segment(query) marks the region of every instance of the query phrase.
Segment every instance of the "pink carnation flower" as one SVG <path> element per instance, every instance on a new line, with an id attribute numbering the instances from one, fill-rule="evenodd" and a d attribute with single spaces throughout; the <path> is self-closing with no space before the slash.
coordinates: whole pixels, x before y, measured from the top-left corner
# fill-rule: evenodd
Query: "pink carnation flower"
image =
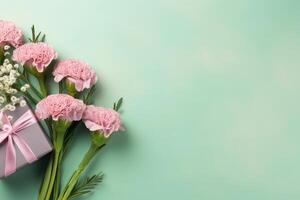
<path id="1" fill-rule="evenodd" d="M 69 121 L 76 121 L 81 120 L 84 111 L 86 107 L 86 106 L 83 102 L 83 101 L 73 98 L 73 97 L 66 94 L 54 94 L 48 96 L 40 101 L 36 106 L 36 108 L 35 112 L 38 118 L 41 119 L 45 119 L 49 117 L 53 117 L 51 118 L 56 121 L 59 119 L 63 119 Z"/>
<path id="2" fill-rule="evenodd" d="M 17 47 L 22 44 L 22 33 L 20 29 L 16 27 L 14 23 L 7 21 L 0 20 L 0 44 L 2 45 L 9 44 L 15 46 L 13 47 Z"/>
<path id="3" fill-rule="evenodd" d="M 36 68 L 39 73 L 43 72 L 46 67 L 50 64 L 52 60 L 57 58 L 57 54 L 55 50 L 47 44 L 42 42 L 38 42 L 40 43 L 27 43 L 21 46 L 14 50 L 13 55 L 13 59 L 23 64 L 27 64 L 32 65 Z"/>
<path id="4" fill-rule="evenodd" d="M 109 137 L 113 132 L 118 131 L 122 129 L 120 117 L 118 112 L 114 111 L 113 109 L 109 109 L 101 107 L 97 107 L 90 105 L 88 105 L 83 115 L 83 121 L 88 129 L 91 131 L 95 131 L 99 130 L 103 132 L 105 137 Z"/>
<path id="5" fill-rule="evenodd" d="M 95 84 L 97 80 L 96 74 L 94 70 L 92 70 L 88 64 L 84 62 L 76 60 L 71 59 L 67 59 L 69 60 L 60 61 L 56 66 L 53 72 L 55 82 L 59 82 L 64 78 L 65 78 L 75 84 L 75 87 L 77 91 L 81 91 L 85 89 L 85 88 L 89 88 Z"/>

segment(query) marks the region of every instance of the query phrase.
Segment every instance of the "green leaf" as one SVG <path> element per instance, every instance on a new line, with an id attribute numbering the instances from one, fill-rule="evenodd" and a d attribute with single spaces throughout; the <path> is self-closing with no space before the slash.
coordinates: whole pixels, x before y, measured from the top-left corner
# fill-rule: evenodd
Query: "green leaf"
<path id="1" fill-rule="evenodd" d="M 70 195 L 69 198 L 70 199 L 85 195 L 91 192 L 97 185 L 103 181 L 103 173 L 100 173 L 96 175 L 91 176 L 93 177 L 88 177 L 82 181 L 81 182 L 77 182 L 76 186 L 75 186 Z"/>
<path id="2" fill-rule="evenodd" d="M 32 25 L 31 30 L 32 34 L 32 38 L 28 38 L 30 42 L 34 42 L 35 43 L 40 42 L 44 42 L 45 40 L 46 35 L 44 33 L 41 39 L 39 41 L 40 35 L 41 37 L 42 32 L 39 32 L 36 36 L 35 27 L 36 26 Z"/>
<path id="3" fill-rule="evenodd" d="M 117 111 L 121 108 L 123 101 L 123 97 L 119 99 L 118 102 L 113 104 L 113 108 L 116 112 Z"/>
<path id="4" fill-rule="evenodd" d="M 41 40 L 41 42 L 45 42 L 45 39 L 46 35 L 44 33 Z"/>
<path id="5" fill-rule="evenodd" d="M 35 41 L 35 28 L 33 24 L 31 28 L 32 34 L 32 39 L 31 39 L 34 43 Z"/>
<path id="6" fill-rule="evenodd" d="M 117 111 L 121 108 L 123 101 L 123 97 L 119 99 L 117 103 L 116 109 Z"/>
<path id="7" fill-rule="evenodd" d="M 37 42 L 41 34 L 41 32 L 39 32 L 35 39 L 36 41 Z"/>

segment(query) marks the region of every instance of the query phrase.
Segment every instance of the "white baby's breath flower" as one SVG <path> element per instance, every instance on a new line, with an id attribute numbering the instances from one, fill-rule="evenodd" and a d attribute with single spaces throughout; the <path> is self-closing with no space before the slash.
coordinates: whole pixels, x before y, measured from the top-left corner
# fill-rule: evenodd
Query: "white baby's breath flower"
<path id="1" fill-rule="evenodd" d="M 14 111 L 18 105 L 22 106 L 26 106 L 26 101 L 19 98 L 17 93 L 21 91 L 26 92 L 30 87 L 30 85 L 28 84 L 21 85 L 21 88 L 15 88 L 19 76 L 21 76 L 21 75 L 18 71 L 18 69 L 20 65 L 15 63 L 7 58 L 5 58 L 3 63 L 0 67 L 0 109 L 5 110 Z M 7 50 L 8 50 L 10 48 L 8 45 Z M 6 55 L 9 55 L 7 51 Z"/>
<path id="2" fill-rule="evenodd" d="M 13 88 L 12 90 L 11 88 L 11 93 L 14 94 L 16 94 L 18 91 L 17 90 Z"/>
<path id="3" fill-rule="evenodd" d="M 11 121 L 13 118 L 13 116 L 9 115 L 6 117 Z"/>
<path id="4" fill-rule="evenodd" d="M 15 83 L 16 82 L 16 78 L 15 77 L 11 77 L 10 80 L 10 81 L 12 84 L 11 85 Z"/>
<path id="5" fill-rule="evenodd" d="M 10 52 L 6 52 L 5 51 L 4 56 L 9 56 L 10 54 Z"/>
<path id="6" fill-rule="evenodd" d="M 14 94 L 15 93 L 15 89 L 11 88 L 10 88 L 5 91 L 9 94 Z"/>
<path id="7" fill-rule="evenodd" d="M 27 106 L 25 105 L 27 104 L 25 100 L 21 100 L 19 104 L 20 104 L 21 107 Z"/>
<path id="8" fill-rule="evenodd" d="M 10 49 L 10 46 L 9 45 L 5 45 L 4 48 L 5 52 L 6 51 Z"/>
<path id="9" fill-rule="evenodd" d="M 26 92 L 27 90 L 28 89 L 24 86 L 23 86 L 19 89 L 23 92 Z"/>
<path id="10" fill-rule="evenodd" d="M 17 102 L 18 100 L 19 99 L 15 96 L 11 96 L 11 101 L 13 102 Z"/>
<path id="11" fill-rule="evenodd" d="M 14 80 L 8 80 L 7 82 L 9 86 L 13 85 L 14 84 Z"/>
<path id="12" fill-rule="evenodd" d="M 7 72 L 10 72 L 11 71 L 13 67 L 12 64 L 8 64 L 6 67 Z"/>
<path id="13" fill-rule="evenodd" d="M 11 111 L 15 111 L 16 110 L 16 106 L 12 105 L 11 105 L 9 110 Z"/>
<path id="14" fill-rule="evenodd" d="M 13 105 L 10 104 L 6 104 L 8 105 L 5 105 L 4 109 L 6 110 L 10 110 L 10 107 Z"/>
<path id="15" fill-rule="evenodd" d="M 2 105 L 5 101 L 5 98 L 2 96 L 0 96 L 0 102 Z"/>

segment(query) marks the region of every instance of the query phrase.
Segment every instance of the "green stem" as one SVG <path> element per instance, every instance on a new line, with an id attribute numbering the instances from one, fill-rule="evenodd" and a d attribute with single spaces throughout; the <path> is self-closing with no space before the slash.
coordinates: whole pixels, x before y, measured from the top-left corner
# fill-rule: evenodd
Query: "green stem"
<path id="1" fill-rule="evenodd" d="M 62 164 L 63 155 L 65 155 L 67 149 L 69 145 L 68 145 L 71 141 L 70 142 L 72 136 L 75 129 L 79 123 L 76 121 L 77 122 L 72 122 L 72 123 L 67 130 L 64 137 L 64 147 L 62 152 L 61 155 L 59 162 L 57 173 L 57 177 L 54 185 L 53 196 L 53 200 L 56 200 L 58 197 L 60 191 L 61 179 L 62 169 L 61 162 Z M 66 141 L 68 137 L 69 137 L 69 141 Z"/>
<path id="2" fill-rule="evenodd" d="M 62 174 L 61 168 L 61 164 L 63 155 L 63 151 L 60 155 L 59 160 L 59 162 L 57 170 L 57 176 L 54 184 L 53 197 L 54 200 L 57 199 L 59 192 L 61 180 L 61 172 Z"/>
<path id="3" fill-rule="evenodd" d="M 0 65 L 2 65 L 4 61 L 4 56 L 5 58 L 4 53 L 4 46 L 2 45 L 0 45 Z"/>
<path id="4" fill-rule="evenodd" d="M 41 92 L 43 97 L 46 97 L 48 94 L 47 88 L 45 82 L 45 78 L 43 74 L 41 76 L 37 77 Z"/>
<path id="5" fill-rule="evenodd" d="M 58 198 L 58 200 L 67 200 L 69 197 L 76 184 L 82 173 L 88 165 L 89 163 L 96 154 L 97 152 L 100 148 L 92 143 L 88 151 L 85 155 L 83 159 L 79 165 L 76 171 L 74 171 L 74 172 L 65 188 Z"/>
<path id="6" fill-rule="evenodd" d="M 49 183 L 52 172 L 53 160 L 53 156 L 51 156 L 50 160 L 47 167 L 44 179 L 42 184 L 41 185 L 40 191 L 39 193 L 38 200 L 44 200 L 45 198 Z"/>
<path id="7" fill-rule="evenodd" d="M 69 94 L 71 96 L 75 97 L 77 93 L 75 86 L 75 84 L 70 81 L 66 79 L 65 81 L 65 85 L 67 90 L 67 94 Z"/>
<path id="8" fill-rule="evenodd" d="M 54 185 L 57 180 L 56 179 L 58 175 L 59 177 L 58 171 L 59 173 L 59 169 L 58 169 L 61 163 L 62 156 L 63 150 L 63 146 L 65 134 L 68 127 L 64 122 L 59 122 L 61 121 L 55 122 L 55 120 L 52 124 L 53 126 L 52 130 L 53 130 L 52 140 L 54 148 L 54 155 L 53 162 L 50 179 L 46 182 L 44 187 L 47 188 L 45 193 L 42 194 L 44 194 L 44 198 L 39 199 L 42 200 L 50 200 L 52 193 L 53 193 Z"/>
<path id="9" fill-rule="evenodd" d="M 61 150 L 57 151 L 55 151 L 54 156 L 54 161 L 53 163 L 51 176 L 50 178 L 48 187 L 45 198 L 44 200 L 49 200 L 51 197 L 52 192 L 55 180 L 57 176 L 57 170 L 59 162 L 59 158 L 61 153 Z"/>
<path id="10" fill-rule="evenodd" d="M 52 169 L 52 171 L 48 186 L 46 194 L 44 199 L 42 200 L 48 200 L 52 197 L 51 196 L 53 189 L 56 178 L 57 177 L 58 167 L 60 163 L 60 159 L 62 151 L 62 144 L 59 148 L 58 146 L 54 144 L 56 147 L 55 146 L 54 159 Z"/>

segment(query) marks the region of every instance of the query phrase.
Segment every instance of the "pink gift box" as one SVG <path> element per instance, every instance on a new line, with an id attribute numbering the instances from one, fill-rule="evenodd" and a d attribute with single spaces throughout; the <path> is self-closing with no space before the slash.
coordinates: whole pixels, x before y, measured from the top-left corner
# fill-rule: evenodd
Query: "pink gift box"
<path id="1" fill-rule="evenodd" d="M 52 146 L 48 138 L 45 134 L 42 128 L 37 121 L 32 111 L 28 105 L 26 105 L 23 107 L 18 106 L 15 111 L 5 111 L 0 117 L 1 124 L 0 135 L 0 178 L 5 177 L 13 173 L 20 168 L 26 165 L 35 161 L 52 151 Z M 13 118 L 5 125 L 3 125 L 3 120 L 8 119 L 7 116 L 12 116 Z M 15 154 L 11 154 L 10 151 L 15 152 Z"/>

